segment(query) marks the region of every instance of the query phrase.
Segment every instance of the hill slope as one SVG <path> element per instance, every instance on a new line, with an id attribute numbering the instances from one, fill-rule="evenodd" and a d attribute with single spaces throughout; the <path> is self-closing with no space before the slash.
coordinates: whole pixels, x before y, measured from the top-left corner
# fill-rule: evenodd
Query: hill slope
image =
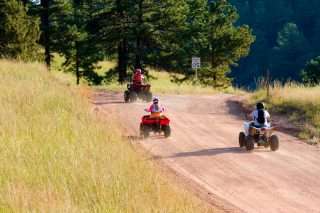
<path id="1" fill-rule="evenodd" d="M 94 116 L 85 97 L 80 96 L 78 88 L 64 86 L 48 73 L 41 64 L 26 64 L 1 60 L 0 65 L 0 162 L 0 212 L 23 211 L 59 212 L 204 212 L 209 211 L 200 206 L 201 203 L 182 191 L 178 190 L 170 185 L 160 176 L 155 171 L 152 164 L 141 159 L 131 146 L 122 139 L 116 126 L 111 125 L 111 120 L 102 120 Z"/>

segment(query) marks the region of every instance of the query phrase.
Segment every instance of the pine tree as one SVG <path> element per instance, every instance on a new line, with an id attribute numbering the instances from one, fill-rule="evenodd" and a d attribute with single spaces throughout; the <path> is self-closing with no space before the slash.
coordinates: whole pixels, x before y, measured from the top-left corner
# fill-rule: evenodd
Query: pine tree
<path id="1" fill-rule="evenodd" d="M 50 32 L 50 18 L 49 20 L 50 14 L 50 4 L 52 0 L 41 0 L 41 4 L 40 2 L 41 8 L 41 25 L 42 33 L 41 40 L 45 50 L 45 61 L 48 68 L 48 70 L 50 70 L 51 60 L 51 51 Z"/>
<path id="2" fill-rule="evenodd" d="M 151 0 L 108 0 L 106 4 L 107 6 L 96 13 L 91 26 L 96 33 L 97 40 L 101 41 L 106 48 L 106 52 L 110 55 L 114 54 L 118 54 L 118 63 L 117 70 L 119 74 L 119 81 L 123 82 L 126 75 L 126 71 L 127 67 L 137 67 L 145 69 L 146 65 L 153 66 L 162 66 L 162 59 L 171 54 L 175 48 L 174 43 L 175 37 L 178 30 L 185 22 L 184 10 L 187 9 L 183 0 L 165 0 L 161 1 Z"/>
<path id="3" fill-rule="evenodd" d="M 79 0 L 70 0 L 66 1 L 62 0 L 55 0 L 51 6 L 55 8 L 55 12 L 53 14 L 51 24 L 51 47 L 65 58 L 64 66 L 65 70 L 75 73 L 76 77 L 76 83 L 79 84 L 81 77 L 94 84 L 99 84 L 102 79 L 94 71 L 97 65 L 97 62 L 103 59 L 103 55 L 100 46 L 88 29 L 88 24 L 91 18 L 91 1 Z"/>
<path id="4" fill-rule="evenodd" d="M 26 9 L 20 1 L 14 0 L 0 0 L 0 57 L 18 58 L 24 60 L 34 60 L 38 59 L 39 54 L 39 47 L 37 43 L 39 36 L 39 30 L 38 26 L 39 20 L 35 18 L 29 17 L 26 12 Z"/>
<path id="5" fill-rule="evenodd" d="M 313 86 L 318 85 L 320 84 L 320 56 L 317 57 L 309 61 L 306 65 L 305 69 L 301 73 L 303 81 L 305 84 Z"/>
<path id="6" fill-rule="evenodd" d="M 118 80 L 121 84 L 126 80 L 127 76 L 127 71 L 129 60 L 129 47 L 128 40 L 130 32 L 129 24 L 129 11 L 130 5 L 128 0 L 107 0 L 105 1 L 100 1 L 101 7 L 97 7 L 93 17 L 90 21 L 89 28 L 90 32 L 94 35 L 96 41 L 100 43 L 105 54 L 106 55 L 111 56 L 116 54 L 118 60 L 116 69 L 118 74 Z"/>
<path id="7" fill-rule="evenodd" d="M 303 33 L 299 29 L 297 25 L 293 23 L 286 23 L 283 28 L 278 34 L 277 45 L 274 49 L 274 55 L 272 64 L 275 64 L 274 69 L 280 73 L 274 76 L 274 77 L 285 80 L 286 79 L 299 80 L 299 72 L 297 69 L 301 70 L 304 62 L 310 57 L 308 55 L 309 45 Z"/>
<path id="8" fill-rule="evenodd" d="M 187 0 L 185 5 L 183 9 L 180 13 L 175 12 L 176 16 L 181 16 L 181 20 L 178 27 L 174 31 L 168 43 L 169 49 L 170 49 L 169 54 L 162 54 L 162 57 L 159 62 L 164 69 L 170 70 L 179 71 L 188 75 L 192 73 L 190 69 L 192 56 L 196 56 L 203 57 L 206 55 L 208 42 L 207 34 L 206 30 L 208 14 L 208 4 L 207 0 Z"/>
<path id="9" fill-rule="evenodd" d="M 208 66 L 201 70 L 199 77 L 201 82 L 205 84 L 209 84 L 215 87 L 224 87 L 230 85 L 230 79 L 226 76 L 230 70 L 231 66 L 237 65 L 237 61 L 241 58 L 248 55 L 250 49 L 250 45 L 253 43 L 254 39 L 248 26 L 247 25 L 236 27 L 235 24 L 238 18 L 237 10 L 225 0 L 217 0 L 210 3 L 209 11 L 207 32 L 209 49 L 208 50 L 209 55 L 207 55 L 209 63 Z"/>

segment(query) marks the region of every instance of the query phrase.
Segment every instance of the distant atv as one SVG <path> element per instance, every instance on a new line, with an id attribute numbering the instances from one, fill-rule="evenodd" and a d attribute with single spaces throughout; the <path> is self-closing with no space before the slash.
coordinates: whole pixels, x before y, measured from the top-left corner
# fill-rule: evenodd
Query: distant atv
<path id="1" fill-rule="evenodd" d="M 274 127 L 270 127 L 270 128 L 266 127 L 260 128 L 254 127 L 251 122 L 245 122 L 244 125 L 245 132 L 240 132 L 239 137 L 239 146 L 242 147 L 246 147 L 247 150 L 250 151 L 254 149 L 254 144 L 256 143 L 259 147 L 264 146 L 265 148 L 269 148 L 269 146 L 272 151 L 277 151 L 279 148 L 279 141 L 278 136 L 273 133 L 274 131 Z"/>
<path id="2" fill-rule="evenodd" d="M 130 102 L 134 102 L 139 98 L 147 102 L 150 102 L 152 99 L 152 94 L 150 91 L 151 85 L 149 84 L 137 84 L 131 83 L 127 85 L 127 89 L 124 93 L 124 100 L 126 103 Z"/>
<path id="3" fill-rule="evenodd" d="M 140 135 L 144 138 L 148 138 L 151 132 L 157 133 L 159 134 L 163 133 L 166 138 L 170 136 L 171 135 L 170 120 L 166 116 L 162 115 L 159 114 L 161 113 L 153 113 L 150 115 L 146 115 L 142 117 L 140 125 Z"/>

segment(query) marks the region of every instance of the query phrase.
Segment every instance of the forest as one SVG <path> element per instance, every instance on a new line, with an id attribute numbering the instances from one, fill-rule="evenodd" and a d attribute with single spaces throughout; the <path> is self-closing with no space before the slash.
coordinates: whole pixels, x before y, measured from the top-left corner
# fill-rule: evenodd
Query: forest
<path id="1" fill-rule="evenodd" d="M 242 60 L 237 68 L 233 69 L 232 76 L 237 84 L 251 86 L 255 83 L 251 76 L 256 76 L 256 80 L 260 76 L 266 76 L 267 70 L 269 70 L 271 77 L 283 81 L 293 80 L 296 81 L 304 81 L 304 76 L 302 72 L 306 65 L 316 67 L 318 71 L 313 73 L 319 77 L 320 76 L 319 67 L 320 58 L 316 58 L 320 55 L 320 0 L 279 0 L 275 1 L 265 0 L 232 0 L 230 1 L 238 10 L 240 17 L 238 24 L 248 24 L 252 30 L 256 38 L 256 42 L 252 45 L 250 55 Z"/>
<path id="2" fill-rule="evenodd" d="M 261 0 L 161 0 L 38 0 L 0 0 L 0 58 L 13 58 L 27 61 L 38 60 L 45 62 L 50 71 L 53 56 L 57 53 L 64 58 L 63 70 L 75 74 L 77 84 L 83 78 L 91 84 L 100 84 L 107 78 L 116 78 L 121 83 L 126 81 L 132 69 L 139 67 L 147 73 L 150 67 L 183 74 L 184 78 L 174 79 L 178 83 L 184 81 L 195 81 L 195 71 L 191 69 L 191 57 L 196 56 L 201 57 L 202 66 L 198 73 L 197 83 L 218 88 L 233 85 L 250 88 L 255 87 L 257 81 L 268 73 L 272 79 L 284 82 L 291 80 L 311 84 L 319 84 L 320 64 L 320 43 L 317 39 L 320 35 L 320 2 L 316 0 L 309 0 L 307 4 L 301 0 L 281 0 L 277 1 Z M 104 77 L 95 72 L 98 62 L 104 60 L 115 60 L 117 64 L 115 69 L 106 71 Z"/>

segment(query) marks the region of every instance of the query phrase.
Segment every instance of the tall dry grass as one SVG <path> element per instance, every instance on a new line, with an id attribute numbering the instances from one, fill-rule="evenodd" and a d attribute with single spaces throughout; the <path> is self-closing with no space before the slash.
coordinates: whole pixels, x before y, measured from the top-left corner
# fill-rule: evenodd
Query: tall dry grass
<path id="1" fill-rule="evenodd" d="M 101 120 L 92 115 L 86 99 L 78 94 L 78 90 L 64 85 L 46 71 L 44 66 L 40 64 L 29 64 L 0 60 L 0 185 L 0 212 L 7 212 L 139 212 L 205 212 L 209 210 L 202 206 L 200 202 L 185 192 L 171 185 L 156 172 L 151 162 L 143 160 L 130 146 L 127 142 L 123 141 L 117 128 L 111 125 L 114 122 Z"/>
<path id="2" fill-rule="evenodd" d="M 252 94 L 251 98 L 252 102 L 261 101 L 259 100 L 267 101 L 268 106 L 272 111 L 280 113 L 286 115 L 289 119 L 289 121 L 302 126 L 300 136 L 305 139 L 307 139 L 312 143 L 316 143 L 320 141 L 320 86 L 314 87 L 309 87 L 302 85 L 294 83 L 288 83 L 284 85 L 279 83 L 275 83 L 270 89 L 270 97 L 271 98 L 267 99 L 267 93 L 265 89 L 260 89 Z"/>

